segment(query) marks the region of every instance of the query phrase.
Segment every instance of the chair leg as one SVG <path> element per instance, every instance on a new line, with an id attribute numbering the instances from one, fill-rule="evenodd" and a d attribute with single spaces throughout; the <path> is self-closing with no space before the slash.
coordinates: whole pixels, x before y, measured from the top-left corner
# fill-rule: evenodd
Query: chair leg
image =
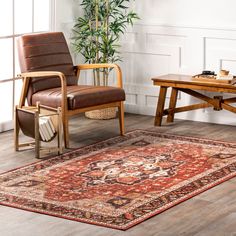
<path id="1" fill-rule="evenodd" d="M 34 119 L 35 127 L 34 127 L 35 129 L 35 157 L 39 159 L 40 157 L 40 146 L 39 131 L 39 112 L 35 112 L 35 118 L 34 116 L 35 121 Z"/>
<path id="2" fill-rule="evenodd" d="M 19 126 L 17 114 L 17 107 L 16 105 L 14 112 L 14 141 L 15 151 L 19 151 Z"/>
<path id="3" fill-rule="evenodd" d="M 62 128 L 62 118 L 61 111 L 58 107 L 58 117 L 57 121 L 58 127 L 57 126 L 58 130 L 57 138 L 58 146 L 58 154 L 62 154 L 63 152 L 62 144 L 63 140 L 61 139 L 63 139 L 62 134 L 63 133 L 62 130 L 63 126 Z"/>
<path id="4" fill-rule="evenodd" d="M 63 126 L 64 140 L 65 148 L 69 148 L 69 127 L 68 116 L 64 115 L 63 116 Z"/>
<path id="5" fill-rule="evenodd" d="M 124 123 L 124 106 L 123 102 L 120 102 L 120 106 L 118 107 L 119 115 L 120 132 L 120 135 L 124 136 L 123 135 L 125 134 Z"/>

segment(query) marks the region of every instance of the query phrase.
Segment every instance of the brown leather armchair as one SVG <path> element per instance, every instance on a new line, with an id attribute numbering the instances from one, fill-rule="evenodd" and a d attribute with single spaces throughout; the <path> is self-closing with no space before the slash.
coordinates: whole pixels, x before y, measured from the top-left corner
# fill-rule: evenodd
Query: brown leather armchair
<path id="1" fill-rule="evenodd" d="M 23 86 L 19 105 L 20 109 L 25 103 L 26 98 L 29 105 L 36 105 L 36 102 L 40 102 L 41 106 L 45 106 L 54 108 L 61 107 L 62 111 L 62 118 L 64 134 L 65 147 L 69 148 L 69 137 L 68 120 L 70 116 L 80 113 L 96 109 L 100 109 L 110 107 L 118 107 L 120 127 L 120 134 L 124 136 L 124 113 L 123 102 L 125 99 L 125 93 L 122 87 L 122 75 L 120 67 L 115 64 L 86 64 L 74 66 L 72 60 L 64 35 L 60 32 L 54 32 L 50 33 L 46 33 L 26 35 L 19 37 L 18 42 L 18 51 L 21 70 L 22 74 L 18 75 L 23 78 Z M 117 82 L 117 87 L 102 86 L 78 85 L 78 80 L 81 70 L 96 69 L 100 68 L 114 68 L 116 72 Z"/>

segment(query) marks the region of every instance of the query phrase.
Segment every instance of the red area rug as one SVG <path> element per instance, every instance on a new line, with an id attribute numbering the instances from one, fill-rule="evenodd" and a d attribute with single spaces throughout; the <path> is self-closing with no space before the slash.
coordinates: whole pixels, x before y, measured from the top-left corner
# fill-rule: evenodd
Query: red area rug
<path id="1" fill-rule="evenodd" d="M 0 175 L 0 204 L 77 221 L 89 223 L 118 229 L 125 230 L 177 204 L 229 179 L 236 176 L 236 144 L 209 140 L 164 134 L 141 130 L 137 130 L 127 134 L 123 137 L 117 137 L 82 148 L 63 155 L 29 165 Z"/>

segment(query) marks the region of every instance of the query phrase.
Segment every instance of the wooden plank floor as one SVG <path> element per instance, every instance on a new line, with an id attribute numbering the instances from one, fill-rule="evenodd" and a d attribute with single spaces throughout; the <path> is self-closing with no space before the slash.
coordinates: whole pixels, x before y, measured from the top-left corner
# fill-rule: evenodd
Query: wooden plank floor
<path id="1" fill-rule="evenodd" d="M 126 231 L 120 231 L 92 225 L 62 219 L 11 208 L 9 207 L 0 206 L 0 236 L 77 236 L 163 236 L 189 235 L 202 236 L 231 236 L 236 235 L 236 178 L 235 178 L 213 188 L 158 215 Z M 154 131 L 208 138 L 236 142 L 236 127 L 187 121 L 179 120 L 174 123 L 158 127 L 153 127 L 154 117 L 126 114 L 126 131 L 137 129 L 149 129 Z M 72 119 L 70 123 L 71 143 L 74 148 L 86 145 L 118 135 L 118 121 L 114 120 L 104 121 L 99 121 L 89 120 L 81 116 Z M 14 152 L 13 147 L 13 132 L 11 131 L 0 134 L 0 172 L 6 171 L 35 161 L 33 151 Z"/>

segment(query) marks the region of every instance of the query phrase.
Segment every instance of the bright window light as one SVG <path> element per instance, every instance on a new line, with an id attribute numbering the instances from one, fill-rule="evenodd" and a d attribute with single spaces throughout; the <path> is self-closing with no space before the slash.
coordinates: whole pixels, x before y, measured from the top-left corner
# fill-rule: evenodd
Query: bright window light
<path id="1" fill-rule="evenodd" d="M 0 39 L 0 69 L 0 80 L 3 80 L 13 78 L 13 42 L 12 38 L 8 38 L 4 39 Z"/>
<path id="2" fill-rule="evenodd" d="M 50 8 L 50 4 L 49 0 L 34 0 L 34 30 L 37 31 L 48 31 L 50 26 L 50 22 L 49 17 L 50 17 L 49 10 L 50 12 L 49 6 Z"/>
<path id="3" fill-rule="evenodd" d="M 14 34 L 13 33 L 13 2 L 10 0 L 6 0 L 8 1 L 0 1 L 0 7 L 1 11 L 0 18 L 0 37 L 2 36 L 6 36 Z"/>
<path id="4" fill-rule="evenodd" d="M 12 82 L 1 83 L 0 86 L 0 92 L 1 96 L 0 103 L 0 123 L 5 122 L 11 120 L 12 120 L 13 110 L 12 108 L 13 98 L 12 94 L 13 90 L 13 82 L 11 81 Z M 9 96 L 10 95 L 12 96 Z"/>
<path id="5" fill-rule="evenodd" d="M 20 34 L 32 32 L 32 13 L 33 15 L 32 8 L 32 0 L 15 0 L 15 32 L 16 34 Z"/>
<path id="6" fill-rule="evenodd" d="M 54 10 L 52 8 L 55 4 L 55 0 L 6 0 L 4 1 L 0 1 L 0 7 L 1 11 L 0 18 L 0 68 L 1 66 L 0 75 L 0 97 L 1 95 L 0 104 L 0 132 L 4 130 L 1 130 L 1 124 L 5 123 L 12 122 L 13 116 L 14 106 L 19 103 L 22 85 L 22 80 L 15 79 L 20 72 L 16 40 L 20 35 L 30 33 L 45 32 L 50 31 L 51 24 L 50 20 Z"/>

